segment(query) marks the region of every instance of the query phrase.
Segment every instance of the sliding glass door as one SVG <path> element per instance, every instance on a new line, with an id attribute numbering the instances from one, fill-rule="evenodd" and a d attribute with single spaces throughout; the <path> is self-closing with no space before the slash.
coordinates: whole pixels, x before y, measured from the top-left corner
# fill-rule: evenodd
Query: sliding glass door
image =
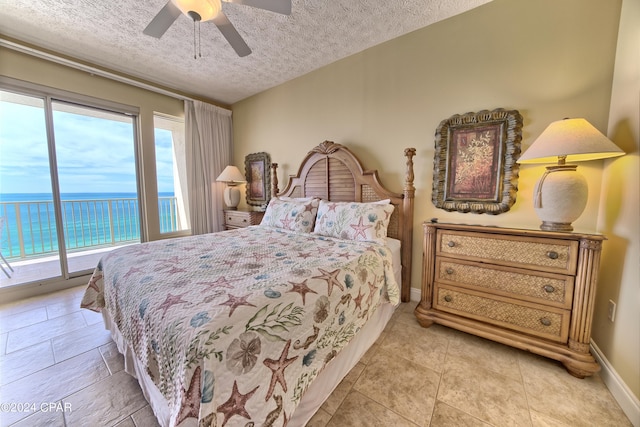
<path id="1" fill-rule="evenodd" d="M 0 216 L 2 222 L 0 242 L 4 266 L 13 268 L 1 273 L 0 287 L 58 277 L 68 278 L 92 270 L 105 252 L 117 246 L 140 242 L 140 211 L 136 167 L 136 115 L 60 100 L 47 95 L 19 94 L 0 90 Z"/>
<path id="2" fill-rule="evenodd" d="M 62 276 L 61 266 L 58 254 L 58 240 L 56 224 L 56 215 L 53 203 L 51 173 L 48 150 L 47 123 L 44 98 L 0 91 L 0 248 L 2 255 L 3 270 L 0 274 L 0 285 L 5 286 Z M 34 262 L 29 266 L 25 263 L 29 260 Z"/>
<path id="3" fill-rule="evenodd" d="M 94 268 L 104 252 L 118 245 L 140 242 L 140 218 L 136 174 L 134 116 L 54 100 L 51 104 L 53 121 L 56 172 L 62 229 L 64 237 L 64 257 L 69 275 Z"/>

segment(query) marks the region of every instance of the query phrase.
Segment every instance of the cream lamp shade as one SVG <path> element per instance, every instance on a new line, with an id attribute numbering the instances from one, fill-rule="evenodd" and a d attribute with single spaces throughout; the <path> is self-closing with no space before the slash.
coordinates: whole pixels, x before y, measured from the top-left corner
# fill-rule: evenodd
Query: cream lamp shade
<path id="1" fill-rule="evenodd" d="M 626 154 L 586 120 L 582 118 L 558 120 L 550 124 L 517 161 L 522 164 L 537 163 L 558 163 L 547 167 L 546 171 L 537 183 L 534 190 L 534 208 L 538 216 L 542 221 L 540 229 L 554 231 L 573 231 L 572 222 L 579 218 L 586 206 L 588 195 L 587 181 L 577 170 L 577 166 L 566 162 L 586 161 L 621 156 Z"/>
<path id="2" fill-rule="evenodd" d="M 239 184 L 246 182 L 244 177 L 236 166 L 228 165 L 217 178 L 216 181 L 221 182 L 225 182 L 227 185 L 224 192 L 224 200 L 228 209 L 237 209 L 240 199 L 240 191 L 235 187 Z"/>

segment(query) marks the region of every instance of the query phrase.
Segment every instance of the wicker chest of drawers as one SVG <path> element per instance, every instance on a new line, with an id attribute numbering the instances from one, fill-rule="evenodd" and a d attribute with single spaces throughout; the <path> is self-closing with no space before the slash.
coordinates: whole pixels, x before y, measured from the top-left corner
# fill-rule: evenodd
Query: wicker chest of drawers
<path id="1" fill-rule="evenodd" d="M 576 377 L 586 377 L 598 371 L 599 367 L 589 351 L 589 346 L 599 260 L 603 236 L 590 234 L 564 233 L 479 226 L 424 223 L 422 297 L 414 312 L 421 326 L 427 327 L 435 322 L 558 360 Z"/>

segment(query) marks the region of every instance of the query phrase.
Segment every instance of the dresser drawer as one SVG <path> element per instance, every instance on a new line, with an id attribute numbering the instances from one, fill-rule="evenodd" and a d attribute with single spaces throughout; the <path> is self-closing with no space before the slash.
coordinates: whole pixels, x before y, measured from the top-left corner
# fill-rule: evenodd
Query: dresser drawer
<path id="1" fill-rule="evenodd" d="M 436 255 L 450 256 L 483 262 L 488 262 L 492 263 L 567 274 L 575 274 L 578 248 L 578 242 L 558 239 L 514 236 L 472 232 L 464 232 L 449 230 L 438 230 L 436 248 Z"/>
<path id="2" fill-rule="evenodd" d="M 555 306 L 561 308 L 570 309 L 572 304 L 574 277 L 552 273 L 536 272 L 508 267 L 494 266 L 468 261 L 457 260 L 441 257 L 436 257 L 436 265 L 435 280 L 444 283 L 471 288 L 476 290 L 533 302 Z"/>
<path id="3" fill-rule="evenodd" d="M 434 303 L 435 309 L 470 318 L 491 324 L 559 342 L 565 342 L 568 337 L 568 333 L 570 317 L 570 311 L 548 307 L 538 307 L 534 305 L 522 305 L 512 300 L 489 297 L 482 293 L 455 287 L 447 287 L 436 283 Z"/>
<path id="4" fill-rule="evenodd" d="M 265 212 L 249 211 L 239 211 L 227 210 L 224 211 L 225 217 L 225 224 L 226 228 L 240 228 L 247 227 L 251 225 L 259 225 Z"/>

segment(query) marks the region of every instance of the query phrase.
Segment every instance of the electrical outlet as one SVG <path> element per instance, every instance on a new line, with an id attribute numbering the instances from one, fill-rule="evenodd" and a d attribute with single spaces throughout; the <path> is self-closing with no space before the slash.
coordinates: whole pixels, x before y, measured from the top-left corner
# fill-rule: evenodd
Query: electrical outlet
<path id="1" fill-rule="evenodd" d="M 612 322 L 614 322 L 616 310 L 616 303 L 611 300 L 609 300 L 608 313 L 608 319 Z"/>

